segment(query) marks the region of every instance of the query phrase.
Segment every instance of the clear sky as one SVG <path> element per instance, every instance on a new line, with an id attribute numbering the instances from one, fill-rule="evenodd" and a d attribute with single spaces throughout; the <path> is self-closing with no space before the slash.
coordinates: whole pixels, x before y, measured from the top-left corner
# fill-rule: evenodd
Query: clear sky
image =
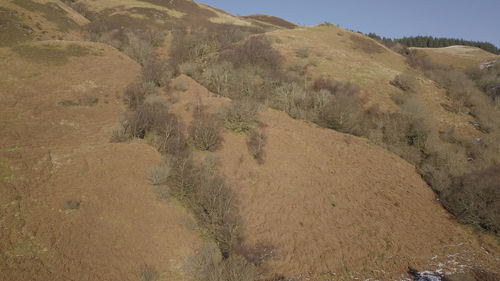
<path id="1" fill-rule="evenodd" d="M 437 37 L 445 37 L 460 38 L 477 41 L 488 41 L 500 48 L 500 0 L 249 0 L 198 0 L 198 1 L 226 11 L 236 15 L 267 14 L 280 17 L 302 25 L 314 25 L 327 21 L 338 25 L 342 27 L 366 33 L 373 32 L 386 37 L 398 37 L 420 35 L 429 35 Z"/>

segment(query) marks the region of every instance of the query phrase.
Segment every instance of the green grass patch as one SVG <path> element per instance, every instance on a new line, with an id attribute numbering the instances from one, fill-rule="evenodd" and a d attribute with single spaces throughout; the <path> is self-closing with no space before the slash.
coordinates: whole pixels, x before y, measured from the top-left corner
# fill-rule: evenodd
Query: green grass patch
<path id="1" fill-rule="evenodd" d="M 47 20 L 56 24 L 59 30 L 64 32 L 75 29 L 79 28 L 78 24 L 75 23 L 72 19 L 68 17 L 68 13 L 55 3 L 47 3 L 43 4 L 31 1 L 32 0 L 14 0 L 13 3 L 27 10 L 34 12 L 41 13 Z"/>
<path id="2" fill-rule="evenodd" d="M 55 65 L 62 65 L 68 62 L 69 57 L 78 57 L 85 56 L 91 54 L 91 49 L 77 44 L 70 44 L 66 46 L 62 46 L 48 43 L 48 44 L 39 45 L 41 44 L 32 44 L 20 45 L 13 48 L 14 53 L 15 52 L 24 59 L 38 63 L 47 63 Z"/>
<path id="3" fill-rule="evenodd" d="M 23 24 L 16 11 L 14 11 L 4 8 L 0 8 L 0 47 L 5 47 L 10 46 L 30 40 L 32 37 L 33 30 L 29 27 Z"/>

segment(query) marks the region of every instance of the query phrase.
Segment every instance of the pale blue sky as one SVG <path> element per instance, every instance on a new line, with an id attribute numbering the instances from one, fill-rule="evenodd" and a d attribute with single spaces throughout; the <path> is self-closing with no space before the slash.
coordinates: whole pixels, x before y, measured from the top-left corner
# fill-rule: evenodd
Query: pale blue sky
<path id="1" fill-rule="evenodd" d="M 439 37 L 450 37 L 478 41 L 488 41 L 500 47 L 500 0 L 361 0 L 224 0 L 198 0 L 201 2 L 237 15 L 262 14 L 271 14 L 302 25 L 314 25 L 326 21 L 339 25 L 345 28 L 361 31 L 365 33 L 374 32 L 382 36 L 391 37 L 396 37 L 420 35 L 429 35 Z"/>

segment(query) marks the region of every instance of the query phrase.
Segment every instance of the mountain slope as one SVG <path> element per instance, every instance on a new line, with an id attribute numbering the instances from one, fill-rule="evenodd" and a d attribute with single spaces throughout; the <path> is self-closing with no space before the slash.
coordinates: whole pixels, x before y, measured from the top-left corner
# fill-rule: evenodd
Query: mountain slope
<path id="1" fill-rule="evenodd" d="M 304 87 L 319 76 L 359 83 L 366 107 L 377 107 L 384 113 L 399 109 L 393 96 L 408 94 L 390 83 L 397 75 L 408 71 L 417 76 L 420 89 L 416 98 L 429 108 L 429 113 L 442 129 L 451 126 L 472 134 L 477 132 L 467 121 L 474 120 L 471 116 L 447 112 L 441 104 L 450 102 L 445 90 L 408 65 L 405 58 L 365 36 L 330 25 L 298 27 L 270 16 L 236 17 L 217 9 L 191 1 L 81 0 L 66 5 L 56 0 L 16 0 L 0 4 L 0 23 L 9 30 L 9 44 L 0 47 L 0 231 L 0 280 L 137 280 L 156 270 L 160 280 L 191 280 L 189 267 L 199 250 L 217 243 L 194 219 L 185 202 L 159 200 L 148 180 L 149 169 L 160 162 L 163 156 L 153 148 L 150 136 L 133 139 L 125 143 L 111 143 L 110 138 L 126 107 L 123 102 L 127 86 L 141 77 L 141 66 L 116 48 L 100 43 L 82 41 L 86 25 L 115 32 L 118 37 L 125 31 L 196 29 L 222 30 L 229 25 L 252 33 L 266 32 L 293 72 L 305 72 Z M 408 266 L 452 273 L 475 267 L 493 271 L 498 271 L 498 241 L 462 226 L 444 210 L 413 165 L 366 139 L 319 127 L 309 122 L 294 119 L 280 111 L 264 108 L 257 123 L 266 134 L 264 161 L 260 166 L 248 152 L 246 136 L 223 130 L 223 144 L 214 152 L 193 151 L 195 160 L 209 158 L 220 164 L 220 172 L 236 195 L 236 202 L 242 222 L 240 246 L 264 261 L 259 266 L 259 279 L 272 280 L 403 280 Z M 162 101 L 168 102 L 168 112 L 180 117 L 182 131 L 187 132 L 196 109 L 201 103 L 218 116 L 221 106 L 232 101 L 216 95 L 185 75 L 180 75 L 163 88 L 155 88 Z M 151 53 L 167 58 L 170 48 L 168 40 Z"/>
<path id="2" fill-rule="evenodd" d="M 244 244 L 251 248 L 264 245 L 272 247 L 273 255 L 265 264 L 271 268 L 271 272 L 294 278 L 302 277 L 323 278 L 334 272 L 342 277 L 378 278 L 382 280 L 396 280 L 409 265 L 452 272 L 459 271 L 461 266 L 484 266 L 496 264 L 487 252 L 481 249 L 477 241 L 455 221 L 450 216 L 437 202 L 433 193 L 417 173 L 414 167 L 395 155 L 376 146 L 364 139 L 321 128 L 309 123 L 293 119 L 284 113 L 269 109 L 262 113 L 260 121 L 267 136 L 264 164 L 259 165 L 248 155 L 244 135 L 225 133 L 223 146 L 217 153 L 224 173 L 233 189 L 237 192 L 244 230 Z M 182 116 L 186 125 L 191 120 L 193 104 L 201 102 L 214 112 L 229 100 L 215 96 L 189 78 L 180 76 L 176 81 L 182 81 L 189 86 L 186 92 L 179 93 L 174 96 L 178 101 L 174 107 L 175 114 Z M 471 263 L 467 262 L 469 254 L 476 256 L 477 260 Z M 454 266 L 448 255 L 454 255 Z"/>
<path id="3" fill-rule="evenodd" d="M 367 108 L 373 106 L 383 112 L 392 112 L 398 108 L 394 97 L 409 96 L 391 83 L 397 75 L 407 72 L 416 77 L 418 88 L 418 93 L 412 97 L 425 105 L 434 120 L 438 120 L 436 125 L 442 130 L 451 126 L 466 135 L 476 135 L 474 127 L 468 123 L 472 118 L 466 114 L 458 114 L 448 111 L 443 105 L 453 104 L 453 100 L 448 97 L 446 90 L 439 87 L 434 82 L 408 65 L 405 58 L 368 37 L 361 34 L 352 32 L 330 24 L 324 24 L 313 27 L 305 27 L 288 30 L 279 30 L 267 33 L 270 37 L 275 38 L 274 47 L 284 55 L 289 69 L 299 72 L 304 71 L 311 84 L 317 77 L 327 77 L 339 80 L 350 81 L 360 86 Z M 300 55 L 301 51 L 307 52 L 307 55 Z"/>
<path id="4" fill-rule="evenodd" d="M 123 107 L 120 96 L 128 83 L 134 80 L 140 67 L 130 59 L 109 46 L 97 43 L 48 41 L 29 44 L 31 52 L 27 54 L 5 49 L 1 49 L 0 86 L 0 116 L 2 127 L 0 161 L 2 169 L 0 181 L 0 280 L 136 280 L 143 264 L 149 265 L 164 273 L 166 280 L 182 280 L 181 266 L 200 244 L 200 237 L 189 225 L 192 219 L 181 206 L 157 200 L 146 178 L 147 170 L 160 160 L 160 155 L 147 144 L 113 144 L 108 141 Z M 84 55 L 63 51 L 76 46 L 89 51 Z M 57 55 L 36 57 L 38 48 Z"/>

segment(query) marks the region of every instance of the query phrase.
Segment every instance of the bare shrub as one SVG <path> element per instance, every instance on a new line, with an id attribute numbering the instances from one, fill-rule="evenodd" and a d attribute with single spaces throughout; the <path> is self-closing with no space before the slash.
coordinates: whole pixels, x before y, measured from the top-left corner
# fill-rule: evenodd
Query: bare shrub
<path id="1" fill-rule="evenodd" d="M 141 281 L 158 281 L 160 277 L 160 275 L 157 270 L 153 267 L 145 264 L 140 267 L 139 277 Z"/>
<path id="2" fill-rule="evenodd" d="M 150 82 L 135 82 L 127 87 L 125 91 L 124 97 L 124 101 L 126 105 L 127 105 L 129 109 L 133 110 L 137 109 L 141 105 L 142 105 L 144 101 L 148 95 L 152 95 L 157 90 L 154 84 Z"/>
<path id="3" fill-rule="evenodd" d="M 259 266 L 263 264 L 263 262 L 271 258 L 275 255 L 276 248 L 272 244 L 261 242 L 259 242 L 253 245 L 240 245 L 235 249 L 235 253 L 245 258 L 247 261 L 256 266 Z"/>
<path id="4" fill-rule="evenodd" d="M 180 72 L 194 78 L 195 77 L 197 77 L 201 71 L 200 67 L 195 63 L 193 62 L 184 62 L 178 66 Z"/>
<path id="5" fill-rule="evenodd" d="M 68 210 L 76 210 L 80 208 L 81 202 L 82 201 L 72 200 L 67 200 L 65 204 L 65 209 Z"/>
<path id="6" fill-rule="evenodd" d="M 305 89 L 298 84 L 294 82 L 290 83 L 285 83 L 275 89 L 276 100 L 274 106 L 286 112 L 291 116 L 295 118 L 304 118 L 306 109 L 302 107 L 302 101 L 304 101 L 307 96 Z"/>
<path id="7" fill-rule="evenodd" d="M 110 142 L 115 143 L 119 143 L 124 142 L 130 139 L 130 135 L 125 132 L 125 130 L 121 124 L 120 126 L 112 131 L 112 134 L 110 138 Z"/>
<path id="8" fill-rule="evenodd" d="M 125 49 L 125 53 L 140 64 L 143 65 L 150 59 L 156 56 L 154 48 L 150 43 L 142 39 L 132 32 L 128 32 L 125 34 L 128 40 L 128 44 Z"/>
<path id="9" fill-rule="evenodd" d="M 168 81 L 173 77 L 173 70 L 168 62 L 163 60 L 158 59 L 155 55 L 144 60 L 141 75 L 143 81 L 150 83 L 152 83 L 158 87 L 165 86 Z"/>
<path id="10" fill-rule="evenodd" d="M 322 126 L 343 132 L 357 135 L 361 134 L 360 130 L 361 130 L 360 126 L 362 118 L 363 110 L 362 106 L 357 98 L 354 94 L 347 92 L 340 92 L 331 96 L 331 100 L 321 108 L 319 114 L 317 122 Z"/>
<path id="11" fill-rule="evenodd" d="M 151 168 L 148 172 L 148 178 L 149 182 L 153 185 L 159 185 L 165 183 L 168 178 L 169 177 L 171 172 L 171 168 L 169 164 L 169 162 L 164 161 L 158 165 Z"/>
<path id="12" fill-rule="evenodd" d="M 281 66 L 283 59 L 281 55 L 273 48 L 270 40 L 264 36 L 252 36 L 242 44 L 227 50 L 221 55 L 223 59 L 227 60 L 238 66 L 245 65 L 257 65 L 275 72 Z"/>
<path id="13" fill-rule="evenodd" d="M 235 197 L 231 190 L 225 183 L 223 179 L 201 169 L 199 172 L 199 180 L 194 198 L 196 203 L 193 209 L 198 221 L 209 231 L 217 243 L 224 257 L 229 257 L 239 237 L 240 224 L 239 219 L 235 205 Z"/>
<path id="14" fill-rule="evenodd" d="M 174 82 L 172 86 L 173 86 L 174 90 L 182 92 L 184 92 L 188 90 L 189 86 L 188 82 L 184 80 L 178 80 Z"/>
<path id="15" fill-rule="evenodd" d="M 148 104 L 150 103 L 145 103 L 140 106 L 134 111 L 125 112 L 123 125 L 127 133 L 133 138 L 144 138 L 147 132 L 152 131 L 160 131 L 163 126 L 164 126 L 165 120 L 169 118 L 168 108 L 164 105 L 160 103 Z"/>
<path id="16" fill-rule="evenodd" d="M 164 41 L 166 36 L 166 32 L 155 29 L 147 28 L 142 35 L 144 39 L 148 43 L 152 46 L 155 47 L 159 47 L 162 45 Z"/>
<path id="17" fill-rule="evenodd" d="M 218 281 L 251 281 L 256 280 L 257 276 L 256 268 L 242 257 L 237 255 L 224 259 L 220 257 L 216 250 L 207 248 L 205 248 L 197 252 L 196 256 L 191 259 L 187 267 L 189 271 L 195 280 Z"/>
<path id="18" fill-rule="evenodd" d="M 220 126 L 219 122 L 215 119 L 212 115 L 203 113 L 196 117 L 191 123 L 188 129 L 189 138 L 194 146 L 198 149 L 204 151 L 214 151 L 222 141 Z"/>
<path id="19" fill-rule="evenodd" d="M 155 128 L 155 132 L 156 136 L 155 141 L 158 151 L 164 154 L 175 155 L 179 155 L 184 153 L 186 149 L 187 145 L 185 137 L 182 130 L 182 126 L 177 117 L 172 114 L 168 114 L 161 123 L 157 124 Z"/>
<path id="20" fill-rule="evenodd" d="M 226 184 L 223 178 L 217 176 L 217 163 L 210 158 L 206 159 L 201 166 L 194 165 L 192 158 L 188 155 L 183 155 L 179 157 L 171 157 L 169 161 L 172 168 L 171 173 L 172 182 L 170 184 L 171 194 L 180 200 L 186 203 L 193 212 L 199 224 L 204 227 L 216 242 L 221 252 L 225 258 L 229 257 L 239 239 L 240 221 L 236 206 L 235 197 L 232 191 Z"/>
<path id="21" fill-rule="evenodd" d="M 85 94 L 80 100 L 80 104 L 87 106 L 94 106 L 98 104 L 99 100 L 99 99 L 96 95 L 92 94 Z"/>
<path id="22" fill-rule="evenodd" d="M 220 44 L 214 36 L 205 32 L 187 33 L 188 32 L 177 31 L 174 36 L 174 40 L 172 44 L 171 56 L 175 65 L 178 65 L 185 62 L 191 62 L 201 66 L 205 66 L 210 62 L 214 60 L 214 55 L 220 49 Z"/>
<path id="23" fill-rule="evenodd" d="M 256 163 L 263 164 L 264 162 L 264 147 L 266 140 L 266 136 L 263 130 L 253 130 L 248 137 L 247 141 L 247 145 L 249 152 L 253 158 L 258 162 Z"/>
<path id="24" fill-rule="evenodd" d="M 240 133 L 246 133 L 252 130 L 258 118 L 259 105 L 254 101 L 250 99 L 243 99 L 241 100 L 234 101 L 224 106 L 221 110 L 221 116 L 224 122 L 225 127 L 235 132 Z"/>
<path id="25" fill-rule="evenodd" d="M 394 80 L 391 81 L 391 84 L 403 90 L 404 91 L 409 91 L 414 92 L 418 89 L 418 85 L 419 85 L 418 81 L 414 74 L 408 72 L 404 72 L 397 75 Z"/>
<path id="26" fill-rule="evenodd" d="M 222 63 L 212 64 L 206 68 L 202 75 L 203 84 L 211 91 L 220 95 L 228 96 L 228 90 L 229 82 L 233 68 L 231 64 L 227 62 L 220 62 Z"/>
<path id="27" fill-rule="evenodd" d="M 486 169 L 470 173 L 461 177 L 454 179 L 450 188 L 445 190 L 441 196 L 443 205 L 460 220 L 466 223 L 477 225 L 490 230 L 498 234 L 500 231 L 500 206 L 497 201 L 497 198 L 500 198 L 500 165 L 496 165 Z"/>

